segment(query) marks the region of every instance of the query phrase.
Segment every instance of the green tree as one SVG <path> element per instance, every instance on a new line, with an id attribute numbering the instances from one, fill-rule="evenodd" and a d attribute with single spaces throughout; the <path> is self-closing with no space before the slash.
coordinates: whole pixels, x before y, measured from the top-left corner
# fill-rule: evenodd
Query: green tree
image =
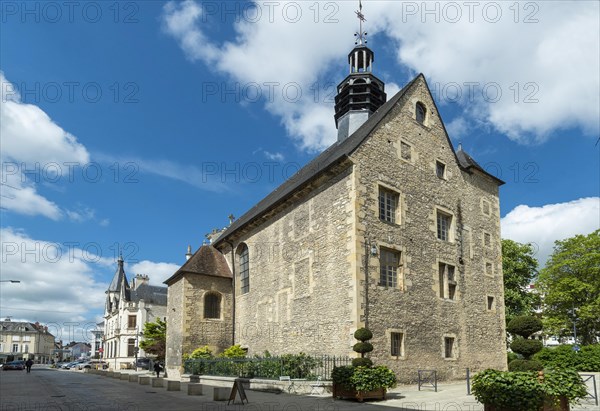
<path id="1" fill-rule="evenodd" d="M 538 263 L 534 256 L 534 250 L 531 244 L 522 244 L 505 238 L 502 242 L 502 266 L 504 279 L 505 301 L 505 312 L 507 325 L 514 317 L 534 314 L 535 310 L 540 304 L 539 294 L 526 291 L 528 287 L 533 281 L 537 277 Z"/>
<path id="2" fill-rule="evenodd" d="M 143 339 L 140 343 L 140 347 L 147 353 L 156 355 L 158 360 L 164 361 L 166 348 L 166 322 L 157 317 L 156 322 L 148 322 L 144 324 Z"/>
<path id="3" fill-rule="evenodd" d="M 585 344 L 594 343 L 600 334 L 600 230 L 596 230 L 588 235 L 579 235 L 560 241 L 556 241 L 553 253 L 539 276 L 539 288 L 544 296 L 544 328 L 548 333 L 561 336 L 572 335 L 573 325 L 573 319 L 576 318 L 578 340 Z"/>

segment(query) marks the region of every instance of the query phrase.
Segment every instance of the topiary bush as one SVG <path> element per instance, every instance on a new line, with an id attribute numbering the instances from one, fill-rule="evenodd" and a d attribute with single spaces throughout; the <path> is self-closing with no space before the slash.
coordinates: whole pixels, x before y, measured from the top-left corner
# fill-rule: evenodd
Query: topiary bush
<path id="1" fill-rule="evenodd" d="M 513 352 L 507 352 L 507 362 L 509 365 L 512 361 L 520 358 L 519 355 Z"/>
<path id="2" fill-rule="evenodd" d="M 367 358 L 355 358 L 353 359 L 352 360 L 352 366 L 355 367 L 372 367 L 373 365 L 373 363 L 371 359 Z"/>
<path id="3" fill-rule="evenodd" d="M 353 348 L 354 351 L 359 353 L 362 355 L 373 351 L 373 345 L 367 342 L 359 342 L 354 345 Z"/>
<path id="4" fill-rule="evenodd" d="M 506 329 L 509 333 L 517 335 L 522 337 L 526 339 L 536 332 L 541 331 L 543 327 L 542 322 L 539 318 L 530 316 L 519 316 L 512 319 L 508 324 Z"/>
<path id="5" fill-rule="evenodd" d="M 540 371 L 543 369 L 543 365 L 541 362 L 534 360 L 515 359 L 508 364 L 509 371 L 517 372 L 534 371 Z"/>
<path id="6" fill-rule="evenodd" d="M 510 345 L 511 350 L 523 356 L 525 360 L 529 360 L 531 356 L 543 349 L 543 343 L 538 340 L 533 340 L 521 338 L 516 338 Z"/>
<path id="7" fill-rule="evenodd" d="M 354 334 L 354 338 L 362 342 L 368 341 L 369 340 L 373 338 L 373 336 L 372 332 L 368 329 L 363 327 L 356 330 Z"/>

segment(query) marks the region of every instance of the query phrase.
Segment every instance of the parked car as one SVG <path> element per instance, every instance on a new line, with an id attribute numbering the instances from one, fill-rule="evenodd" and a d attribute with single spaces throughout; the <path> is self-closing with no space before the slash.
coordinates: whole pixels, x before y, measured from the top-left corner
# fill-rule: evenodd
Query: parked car
<path id="1" fill-rule="evenodd" d="M 93 368 L 104 369 L 108 368 L 108 363 L 104 361 L 100 360 L 92 360 L 81 363 L 79 363 L 76 367 L 80 370 L 88 368 L 89 369 Z"/>
<path id="2" fill-rule="evenodd" d="M 15 360 L 17 361 L 12 361 L 5 364 L 2 368 L 4 371 L 11 370 L 23 370 L 27 367 L 25 367 L 25 362 L 21 360 Z"/>
<path id="3" fill-rule="evenodd" d="M 85 361 L 83 360 L 78 360 L 66 364 L 61 367 L 64 369 L 76 368 L 78 364 L 79 364 Z"/>

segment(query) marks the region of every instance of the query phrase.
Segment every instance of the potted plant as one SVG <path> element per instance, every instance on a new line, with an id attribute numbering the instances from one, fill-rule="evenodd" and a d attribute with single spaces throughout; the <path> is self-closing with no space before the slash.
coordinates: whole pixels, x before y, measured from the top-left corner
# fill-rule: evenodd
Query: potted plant
<path id="1" fill-rule="evenodd" d="M 473 379 L 473 393 L 478 401 L 484 404 L 484 411 L 569 411 L 569 404 L 573 404 L 588 394 L 585 384 L 577 372 L 571 369 L 549 369 L 545 373 L 532 371 L 524 372 L 507 372 L 488 369 L 478 374 Z"/>
<path id="2" fill-rule="evenodd" d="M 334 398 L 354 398 L 361 402 L 365 399 L 385 399 L 386 389 L 396 386 L 396 377 L 392 370 L 384 366 L 373 366 L 372 362 L 369 358 L 365 358 L 364 354 L 373 351 L 373 346 L 368 342 L 373 336 L 372 332 L 365 328 L 361 328 L 355 332 L 354 337 L 361 342 L 354 345 L 353 350 L 361 355 L 361 357 L 353 359 L 351 366 L 335 367 L 332 373 L 333 385 L 333 394 Z"/>

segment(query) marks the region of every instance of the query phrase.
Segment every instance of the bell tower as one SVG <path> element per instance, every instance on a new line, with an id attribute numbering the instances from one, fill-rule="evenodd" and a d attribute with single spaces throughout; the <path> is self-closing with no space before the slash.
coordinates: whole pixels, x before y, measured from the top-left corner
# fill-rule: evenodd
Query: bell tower
<path id="1" fill-rule="evenodd" d="M 373 51 L 366 46 L 367 42 L 366 38 L 367 33 L 363 31 L 363 24 L 366 20 L 362 12 L 362 4 L 359 0 L 359 10 L 355 12 L 359 20 L 359 30 L 355 35 L 356 39 L 355 46 L 348 56 L 349 74 L 337 87 L 337 94 L 335 98 L 335 119 L 338 132 L 338 141 L 342 141 L 351 135 L 382 105 L 386 102 L 385 84 L 372 74 L 374 55 Z"/>

